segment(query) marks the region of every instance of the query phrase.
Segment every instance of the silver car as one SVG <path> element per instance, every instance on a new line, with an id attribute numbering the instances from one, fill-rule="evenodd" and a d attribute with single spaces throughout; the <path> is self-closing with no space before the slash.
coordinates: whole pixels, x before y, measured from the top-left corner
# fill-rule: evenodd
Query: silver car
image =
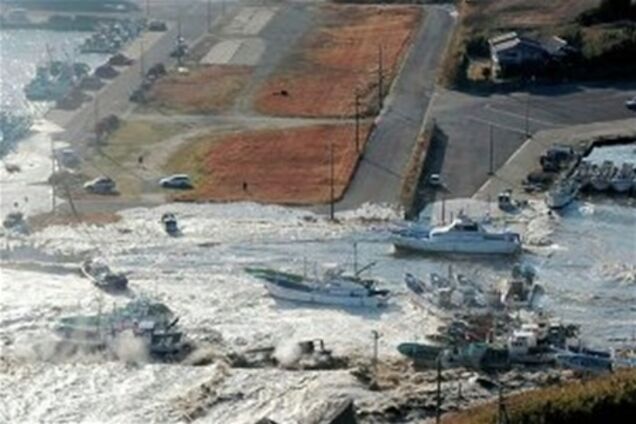
<path id="1" fill-rule="evenodd" d="M 161 179 L 159 182 L 160 186 L 165 188 L 186 189 L 190 189 L 194 187 L 191 181 L 189 176 L 185 174 L 176 174 Z"/>
<path id="2" fill-rule="evenodd" d="M 111 194 L 116 192 L 116 184 L 114 180 L 109 177 L 101 176 L 85 183 L 84 188 L 87 192 L 98 194 Z"/>

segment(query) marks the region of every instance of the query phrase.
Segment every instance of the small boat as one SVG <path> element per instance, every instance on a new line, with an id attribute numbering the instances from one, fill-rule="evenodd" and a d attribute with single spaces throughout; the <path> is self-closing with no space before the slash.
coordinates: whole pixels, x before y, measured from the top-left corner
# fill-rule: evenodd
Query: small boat
<path id="1" fill-rule="evenodd" d="M 115 273 L 102 261 L 94 259 L 86 259 L 81 266 L 81 272 L 99 288 L 106 290 L 121 291 L 127 289 L 128 279 L 124 273 Z"/>
<path id="2" fill-rule="evenodd" d="M 447 316 L 454 310 L 462 310 L 467 308 L 484 307 L 485 303 L 484 297 L 479 288 L 460 275 L 454 278 L 452 277 L 446 278 L 434 273 L 431 274 L 429 284 L 409 273 L 406 273 L 404 279 L 406 285 L 413 303 L 427 311 L 440 316 Z"/>
<path id="3" fill-rule="evenodd" d="M 301 275 L 260 268 L 246 268 L 246 272 L 255 277 L 264 280 L 266 289 L 273 297 L 285 300 L 321 304 L 360 307 L 381 307 L 387 304 L 389 296 L 388 290 L 380 290 L 375 288 L 375 280 L 363 280 L 356 276 L 349 276 L 338 273 L 328 272 L 321 278 L 311 279 Z"/>
<path id="4" fill-rule="evenodd" d="M 612 179 L 610 182 L 612 189 L 616 192 L 621 193 L 625 193 L 629 191 L 632 186 L 633 182 L 634 170 L 634 165 L 630 163 L 624 163 L 620 169 Z"/>
<path id="5" fill-rule="evenodd" d="M 531 309 L 535 307 L 545 291 L 541 285 L 537 284 L 534 280 L 536 276 L 535 272 L 529 267 L 523 268 L 519 265 L 514 265 L 512 272 L 512 277 L 504 282 L 504 286 L 501 293 L 500 303 L 506 307 L 515 309 L 522 308 Z"/>
<path id="6" fill-rule="evenodd" d="M 173 213 L 166 213 L 162 215 L 161 222 L 163 223 L 166 233 L 172 236 L 174 236 L 180 233 L 177 220 Z"/>
<path id="7" fill-rule="evenodd" d="M 444 368 L 461 367 L 471 368 L 477 370 L 504 370 L 510 368 L 510 356 L 507 348 L 481 342 L 474 342 L 461 346 L 457 346 L 444 352 L 441 358 L 442 364 Z"/>
<path id="8" fill-rule="evenodd" d="M 22 233 L 28 233 L 28 227 L 26 222 L 22 213 L 17 211 L 8 213 L 4 219 L 2 224 L 5 229 L 14 231 Z"/>
<path id="9" fill-rule="evenodd" d="M 580 188 L 579 184 L 572 179 L 565 180 L 559 181 L 546 193 L 545 199 L 546 205 L 551 209 L 560 209 L 571 203 L 576 197 Z"/>
<path id="10" fill-rule="evenodd" d="M 579 372 L 596 373 L 612 372 L 614 360 L 610 352 L 592 350 L 590 349 L 582 348 L 580 349 L 557 350 L 555 357 L 558 364 L 564 367 L 572 369 Z"/>
<path id="11" fill-rule="evenodd" d="M 612 161 L 604 161 L 600 167 L 597 167 L 590 181 L 592 187 L 597 191 L 601 192 L 606 191 L 610 188 L 611 180 L 616 172 L 616 168 Z"/>
<path id="12" fill-rule="evenodd" d="M 489 231 L 481 225 L 461 213 L 450 225 L 437 227 L 428 230 L 418 227 L 414 227 L 392 231 L 391 240 L 396 248 L 428 253 L 467 254 L 517 254 L 521 249 L 521 240 L 519 234 L 512 232 L 497 232 Z"/>
<path id="13" fill-rule="evenodd" d="M 437 364 L 444 350 L 444 346 L 435 344 L 412 343 L 406 342 L 408 343 L 402 343 L 398 345 L 397 349 L 400 353 L 413 361 L 414 365 L 426 367 L 435 367 Z"/>

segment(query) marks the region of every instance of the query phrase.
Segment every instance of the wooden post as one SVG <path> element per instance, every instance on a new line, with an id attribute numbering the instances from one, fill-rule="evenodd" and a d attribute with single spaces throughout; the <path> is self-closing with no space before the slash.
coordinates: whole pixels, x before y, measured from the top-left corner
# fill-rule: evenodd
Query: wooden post
<path id="1" fill-rule="evenodd" d="M 378 341 L 380 337 L 380 335 L 376 330 L 372 330 L 373 342 L 373 353 L 372 364 L 374 376 L 374 380 L 377 381 L 377 371 L 378 349 Z"/>
<path id="2" fill-rule="evenodd" d="M 441 391 L 441 382 L 442 376 L 441 363 L 441 359 L 442 358 L 438 357 L 436 362 L 437 368 L 437 375 L 436 382 L 437 380 L 436 395 L 436 424 L 439 424 L 441 420 L 441 408 L 442 404 Z"/>

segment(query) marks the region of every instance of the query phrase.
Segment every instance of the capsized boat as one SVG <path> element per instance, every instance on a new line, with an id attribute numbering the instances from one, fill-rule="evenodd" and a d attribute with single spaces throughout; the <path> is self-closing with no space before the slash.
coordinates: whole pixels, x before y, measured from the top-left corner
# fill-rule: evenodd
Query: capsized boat
<path id="1" fill-rule="evenodd" d="M 97 259 L 87 259 L 82 264 L 80 269 L 83 275 L 93 282 L 97 287 L 106 290 L 121 291 L 127 289 L 128 279 L 125 274 L 113 272 L 108 265 L 101 260 Z"/>
<path id="2" fill-rule="evenodd" d="M 546 205 L 551 209 L 559 209 L 563 208 L 572 202 L 578 194 L 580 186 L 574 179 L 564 179 L 556 182 L 552 188 L 546 193 L 545 200 Z"/>
<path id="3" fill-rule="evenodd" d="M 92 349 L 115 349 L 124 332 L 129 332 L 135 339 L 143 342 L 150 354 L 161 356 L 180 352 L 184 347 L 182 331 L 177 329 L 178 320 L 166 305 L 141 298 L 130 302 L 123 307 L 113 308 L 112 313 L 104 313 L 100 312 L 96 315 L 83 315 L 64 317 L 60 319 L 54 328 L 55 333 L 64 341 L 80 347 Z"/>
<path id="4" fill-rule="evenodd" d="M 521 239 L 518 233 L 510 232 L 496 232 L 488 230 L 480 224 L 461 213 L 450 225 L 435 227 L 429 230 L 417 226 L 392 231 L 390 239 L 396 248 L 429 253 L 485 254 L 515 254 L 521 250 Z"/>
<path id="5" fill-rule="evenodd" d="M 262 268 L 246 268 L 247 273 L 265 282 L 265 286 L 271 296 L 285 300 L 321 304 L 360 307 L 381 307 L 387 304 L 389 296 L 388 290 L 377 289 L 375 280 L 363 279 L 355 275 L 344 275 L 341 270 L 327 271 L 321 278 L 309 278 L 302 275 Z"/>

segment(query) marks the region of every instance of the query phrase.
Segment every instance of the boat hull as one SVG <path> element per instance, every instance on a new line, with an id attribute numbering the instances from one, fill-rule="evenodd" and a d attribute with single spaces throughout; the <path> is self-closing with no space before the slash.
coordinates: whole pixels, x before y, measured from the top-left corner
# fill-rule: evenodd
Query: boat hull
<path id="1" fill-rule="evenodd" d="M 390 240 L 397 249 L 407 250 L 433 254 L 463 254 L 486 255 L 511 255 L 520 252 L 521 248 L 520 244 L 508 241 L 498 240 L 471 242 L 458 241 L 434 242 L 428 239 L 419 239 L 395 236 Z"/>
<path id="2" fill-rule="evenodd" d="M 381 307 L 386 305 L 388 300 L 386 296 L 347 296 L 331 294 L 325 291 L 316 290 L 308 291 L 297 290 L 286 288 L 274 283 L 265 281 L 265 285 L 267 290 L 272 297 L 279 299 L 291 301 L 316 304 L 333 305 L 355 307 Z"/>

